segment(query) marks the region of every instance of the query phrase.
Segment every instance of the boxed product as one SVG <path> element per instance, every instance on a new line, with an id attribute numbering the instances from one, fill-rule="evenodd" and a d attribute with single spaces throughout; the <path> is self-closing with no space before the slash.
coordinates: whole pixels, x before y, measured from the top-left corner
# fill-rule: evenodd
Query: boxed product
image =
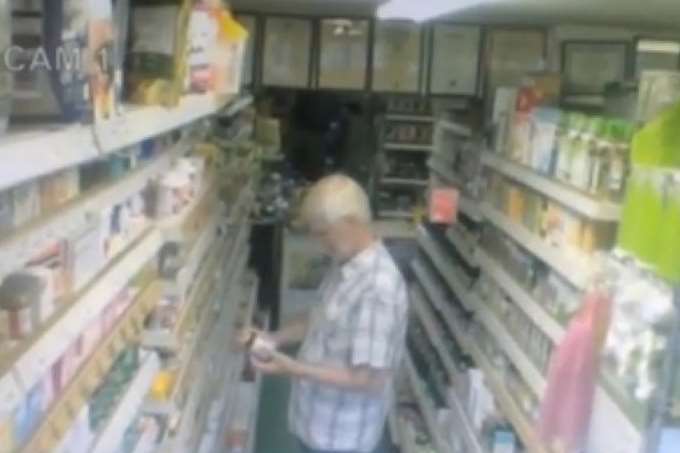
<path id="1" fill-rule="evenodd" d="M 69 261 L 69 268 L 72 275 L 72 280 L 73 290 L 77 292 L 85 286 L 106 264 L 106 258 L 102 245 L 102 224 L 101 220 L 97 219 L 72 236 L 67 240 Z"/>
<path id="2" fill-rule="evenodd" d="M 241 82 L 248 34 L 247 30 L 234 20 L 229 11 L 223 7 L 219 7 L 215 12 L 218 22 L 218 38 L 214 63 L 216 76 L 215 85 L 216 92 L 221 95 L 226 95 L 238 93 L 241 87 Z"/>
<path id="3" fill-rule="evenodd" d="M 28 393 L 22 404 L 19 407 L 15 414 L 14 427 L 14 436 L 15 440 L 19 445 L 23 445 L 28 442 L 38 425 L 43 413 L 44 403 L 44 387 L 41 383 L 37 383 Z"/>
<path id="4" fill-rule="evenodd" d="M 510 127 L 513 123 L 513 119 L 516 108 L 517 101 L 518 89 L 513 87 L 501 87 L 496 90 L 496 95 L 494 99 L 494 105 L 492 121 L 494 128 L 494 140 L 493 149 L 498 153 L 504 154 L 508 152 L 508 148 L 510 133 Z"/>
<path id="5" fill-rule="evenodd" d="M 14 222 L 14 227 L 17 228 L 26 224 L 32 220 L 40 216 L 41 209 L 39 185 L 35 182 L 28 182 L 16 187 L 12 189 L 12 198 Z"/>
<path id="6" fill-rule="evenodd" d="M 13 204 L 12 195 L 10 191 L 4 191 L 0 193 L 0 234 L 9 234 L 13 230 L 15 222 L 14 219 Z"/>
<path id="7" fill-rule="evenodd" d="M 557 137 L 561 114 L 560 110 L 552 108 L 541 107 L 534 110 L 532 114 L 531 133 L 531 160 L 530 164 L 533 169 L 540 173 L 547 175 L 552 175 L 556 164 L 557 144 Z"/>
<path id="8" fill-rule="evenodd" d="M 113 97 L 113 38 L 111 0 L 93 0 L 86 2 L 75 0 L 37 2 L 24 0 L 14 5 L 14 44 L 23 49 L 15 54 L 16 59 L 12 64 L 20 69 L 15 75 L 14 103 L 12 109 L 13 116 L 30 119 L 61 119 L 67 121 L 90 121 L 94 118 L 106 118 L 112 113 Z"/>
<path id="9" fill-rule="evenodd" d="M 144 104 L 160 104 L 172 107 L 179 102 L 183 89 L 186 71 L 188 47 L 187 37 L 192 4 L 192 0 L 142 0 L 134 3 L 132 10 L 132 20 L 131 53 L 128 60 L 128 95 L 133 102 Z"/>
<path id="10" fill-rule="evenodd" d="M 199 93 L 204 93 L 213 89 L 215 84 L 215 70 L 213 62 L 214 49 L 217 42 L 217 22 L 210 10 L 205 4 L 199 2 L 193 8 L 189 22 L 188 41 L 188 56 L 187 61 L 188 69 L 187 73 L 186 90 L 190 92 Z"/>
<path id="11" fill-rule="evenodd" d="M 68 262 L 67 243 L 64 241 L 56 241 L 48 246 L 38 255 L 32 259 L 27 265 L 30 268 L 39 268 L 48 271 L 51 283 L 54 293 L 54 298 L 58 299 L 70 292 L 72 287 L 71 272 L 69 271 Z"/>
<path id="12" fill-rule="evenodd" d="M 78 196 L 79 192 L 79 172 L 77 168 L 72 168 L 55 173 L 40 180 L 40 204 L 43 211 L 49 213 L 61 207 Z"/>
<path id="13" fill-rule="evenodd" d="M 7 128 L 11 111 L 13 82 L 13 77 L 7 65 L 3 64 L 0 67 L 0 135 L 4 134 Z M 4 56 L 6 50 L 11 44 L 12 23 L 11 16 L 11 5 L 10 0 L 0 0 L 0 50 Z"/>

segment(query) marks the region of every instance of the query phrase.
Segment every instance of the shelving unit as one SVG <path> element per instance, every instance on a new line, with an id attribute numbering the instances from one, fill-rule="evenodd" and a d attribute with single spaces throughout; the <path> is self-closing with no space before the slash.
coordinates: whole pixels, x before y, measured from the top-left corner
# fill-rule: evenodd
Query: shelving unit
<path id="1" fill-rule="evenodd" d="M 618 221 L 621 211 L 620 205 L 608 201 L 600 200 L 588 194 L 546 176 L 541 175 L 532 169 L 510 161 L 495 154 L 487 151 L 482 154 L 482 161 L 484 165 L 554 200 L 576 212 L 588 218 L 604 221 Z"/>
<path id="2" fill-rule="evenodd" d="M 239 97 L 220 99 L 210 95 L 192 95 L 183 99 L 179 106 L 169 109 L 158 107 L 142 107 L 134 106 L 126 108 L 121 116 L 104 124 L 93 127 L 82 125 L 61 126 L 57 125 L 42 125 L 15 132 L 11 132 L 0 140 L 3 158 L 12 162 L 12 166 L 1 166 L 0 171 L 0 190 L 19 184 L 25 181 L 63 169 L 79 165 L 140 142 L 145 139 L 165 133 L 207 117 L 230 105 L 234 113 L 245 106 Z"/>
<path id="3" fill-rule="evenodd" d="M 594 274 L 593 263 L 578 254 L 565 255 L 564 251 L 552 246 L 523 226 L 513 221 L 486 203 L 481 204 L 481 210 L 485 218 L 504 233 L 510 237 L 518 244 L 550 266 L 578 289 L 585 289 Z"/>
<path id="4" fill-rule="evenodd" d="M 416 208 L 424 205 L 424 192 L 429 183 L 425 163 L 433 148 L 431 141 L 434 119 L 430 114 L 408 113 L 394 113 L 388 112 L 379 118 L 378 158 L 374 169 L 372 195 L 378 218 L 391 219 L 413 219 Z"/>
<path id="5" fill-rule="evenodd" d="M 228 266 L 245 268 L 247 258 L 248 216 L 253 197 L 239 196 L 237 208 L 225 216 L 217 200 L 217 180 L 209 177 L 202 190 L 179 215 L 161 220 L 146 219 L 122 237 L 127 244 L 116 244 L 107 263 L 83 284 L 55 302 L 56 310 L 35 332 L 0 353 L 0 412 L 10 413 L 22 405 L 26 397 L 94 322 L 98 322 L 112 300 L 124 289 L 136 295 L 127 309 L 117 317 L 112 330 L 106 332 L 46 410 L 40 414 L 30 440 L 17 448 L 22 453 L 54 451 L 64 441 L 96 390 L 105 379 L 113 363 L 124 349 L 146 343 L 145 320 L 155 308 L 163 295 L 182 293 L 187 297 L 175 328 L 167 337 L 148 344 L 168 351 L 179 348 L 192 326 L 196 329 L 190 346 L 185 348 L 184 365 L 198 377 L 206 364 L 199 358 L 210 343 L 205 339 L 215 324 L 215 307 L 231 305 L 225 298 L 229 283 L 216 279 Z M 225 116 L 234 115 L 253 101 L 252 96 L 234 96 L 222 99 L 206 95 L 185 97 L 177 108 L 145 107 L 126 107 L 122 115 L 106 123 L 97 125 L 37 126 L 26 129 L 14 129 L 0 139 L 1 155 L 13 164 L 0 167 L 0 190 L 102 158 L 147 139 L 176 131 L 173 145 L 118 179 L 95 186 L 57 210 L 45 214 L 0 239 L 0 280 L 18 270 L 53 243 L 75 235 L 87 227 L 102 210 L 127 201 L 168 172 L 178 159 L 188 153 L 199 139 L 184 129 L 217 113 Z M 96 432 L 88 451 L 100 453 L 117 453 L 125 432 L 143 408 L 152 382 L 161 366 L 155 352 L 143 352 L 139 368 L 119 397 L 110 416 Z M 176 281 L 161 281 L 153 271 L 158 253 L 165 242 L 182 242 L 185 273 Z M 136 453 L 149 452 L 159 448 L 165 453 L 188 451 L 184 448 L 166 449 L 145 437 L 135 448 Z M 227 224 L 237 225 L 237 215 L 245 215 L 246 222 L 234 229 L 231 242 L 225 236 L 215 241 L 218 229 L 223 231 Z M 199 385 L 186 396 L 197 406 L 204 389 Z M 194 426 L 186 425 L 185 437 L 195 437 Z M 183 373 L 176 390 L 181 391 L 189 373 Z M 212 338 L 222 349 L 223 338 Z"/>

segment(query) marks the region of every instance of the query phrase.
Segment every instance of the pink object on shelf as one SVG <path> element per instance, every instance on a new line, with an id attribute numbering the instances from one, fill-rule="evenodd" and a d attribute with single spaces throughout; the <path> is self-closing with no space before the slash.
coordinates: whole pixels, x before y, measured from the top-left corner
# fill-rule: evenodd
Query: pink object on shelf
<path id="1" fill-rule="evenodd" d="M 600 353 L 610 322 L 612 300 L 609 296 L 599 291 L 594 291 L 586 295 L 583 306 L 579 312 L 571 321 L 564 338 L 553 353 L 549 367 L 547 388 L 541 407 L 538 431 L 543 441 L 550 446 L 559 446 L 560 451 L 573 453 L 585 451 L 592 410 L 598 372 Z"/>

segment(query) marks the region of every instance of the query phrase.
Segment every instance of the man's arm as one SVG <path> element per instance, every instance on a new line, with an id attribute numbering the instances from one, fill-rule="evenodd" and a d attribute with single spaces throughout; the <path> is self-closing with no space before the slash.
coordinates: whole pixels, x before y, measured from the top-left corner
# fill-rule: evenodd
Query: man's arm
<path id="1" fill-rule="evenodd" d="M 284 347 L 297 344 L 303 341 L 307 332 L 309 325 L 309 313 L 303 313 L 292 320 L 279 330 L 270 334 L 271 339 L 276 343 L 277 347 Z"/>
<path id="2" fill-rule="evenodd" d="M 382 391 L 391 373 L 389 370 L 379 370 L 364 366 L 352 368 L 330 367 L 301 362 L 281 353 L 277 352 L 272 355 L 271 360 L 261 361 L 254 357 L 251 358 L 256 369 L 269 374 L 281 374 L 309 380 L 349 390 L 370 393 L 377 393 Z"/>

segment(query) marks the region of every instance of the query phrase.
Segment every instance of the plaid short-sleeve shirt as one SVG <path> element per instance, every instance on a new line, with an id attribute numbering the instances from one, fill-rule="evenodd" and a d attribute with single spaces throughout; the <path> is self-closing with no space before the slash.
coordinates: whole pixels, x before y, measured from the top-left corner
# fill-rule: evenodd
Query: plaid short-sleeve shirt
<path id="1" fill-rule="evenodd" d="M 351 368 L 356 367 L 368 367 L 376 370 L 396 372 L 404 353 L 408 305 L 406 284 L 388 251 L 381 242 L 377 242 L 343 265 L 334 267 L 325 278 L 320 288 L 321 304 L 313 311 L 309 329 L 298 356 L 301 361 L 323 366 Z M 369 452 L 375 448 L 381 437 L 392 400 L 393 386 L 391 377 L 384 390 L 377 394 L 351 391 L 302 379 L 294 380 L 289 409 L 289 421 L 293 434 L 309 447 L 318 450 Z"/>

